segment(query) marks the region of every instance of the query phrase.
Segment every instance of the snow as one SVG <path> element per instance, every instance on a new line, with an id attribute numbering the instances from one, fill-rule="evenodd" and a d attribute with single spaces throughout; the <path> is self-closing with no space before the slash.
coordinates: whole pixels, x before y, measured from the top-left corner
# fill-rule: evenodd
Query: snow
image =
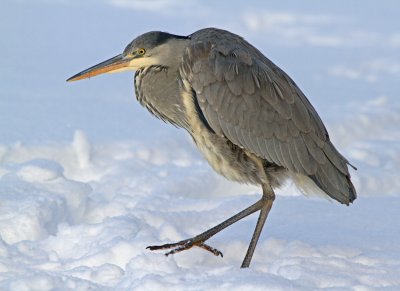
<path id="1" fill-rule="evenodd" d="M 400 183 L 398 176 L 400 169 L 399 27 L 398 20 L 399 7 L 394 0 L 378 6 L 373 1 L 364 1 L 362 5 L 347 2 L 345 11 L 339 2 L 277 1 L 243 7 L 240 1 L 231 1 L 229 6 L 216 1 L 187 1 L 179 14 L 180 2 L 173 0 L 157 1 L 148 6 L 146 1 L 106 1 L 97 2 L 65 1 L 5 1 L 0 12 L 0 30 L 5 43 L 0 48 L 0 76 L 3 80 L 0 90 L 0 290 L 316 290 L 400 290 Z M 133 98 L 132 74 L 113 74 L 71 84 L 64 81 L 76 72 L 116 54 L 134 37 L 145 31 L 160 29 L 185 35 L 206 26 L 219 26 L 243 35 L 292 76 L 313 103 L 325 122 L 334 143 L 358 170 L 351 172 L 359 197 L 351 206 L 347 207 L 330 200 L 304 197 L 290 182 L 280 190 L 257 247 L 250 269 L 239 269 L 258 217 L 253 215 L 231 226 L 207 242 L 222 251 L 225 257 L 219 258 L 197 248 L 166 258 L 162 252 L 149 252 L 147 246 L 181 240 L 200 233 L 257 201 L 260 191 L 257 187 L 232 183 L 214 173 L 197 151 L 187 134 L 152 118 Z"/>

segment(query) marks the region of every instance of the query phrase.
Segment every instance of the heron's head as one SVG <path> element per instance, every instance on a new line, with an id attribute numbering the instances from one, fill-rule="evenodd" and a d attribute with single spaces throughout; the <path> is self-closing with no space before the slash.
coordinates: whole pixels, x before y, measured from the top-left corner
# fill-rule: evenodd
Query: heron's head
<path id="1" fill-rule="evenodd" d="M 132 41 L 125 49 L 123 53 L 89 68 L 71 77 L 66 81 L 75 81 L 92 77 L 101 74 L 119 72 L 129 70 L 134 70 L 155 65 L 167 66 L 175 65 L 182 55 L 182 51 L 190 37 L 180 36 L 158 31 L 153 31 L 141 35 Z"/>

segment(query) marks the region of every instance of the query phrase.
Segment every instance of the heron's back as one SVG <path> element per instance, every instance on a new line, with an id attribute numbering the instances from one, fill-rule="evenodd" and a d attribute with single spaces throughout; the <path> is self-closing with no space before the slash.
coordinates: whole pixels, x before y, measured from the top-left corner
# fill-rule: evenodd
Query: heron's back
<path id="1" fill-rule="evenodd" d="M 350 178 L 347 161 L 336 149 L 331 142 L 325 127 L 313 106 L 291 78 L 258 50 L 239 36 L 223 30 L 215 29 L 203 29 L 193 34 L 191 43 L 184 56 L 180 72 L 181 78 L 187 82 L 187 92 L 191 92 L 199 106 L 207 127 L 217 135 L 225 138 L 246 152 L 259 158 L 274 167 L 283 167 L 292 173 L 308 177 L 329 196 L 342 203 L 348 204 L 356 198 L 356 192 Z"/>

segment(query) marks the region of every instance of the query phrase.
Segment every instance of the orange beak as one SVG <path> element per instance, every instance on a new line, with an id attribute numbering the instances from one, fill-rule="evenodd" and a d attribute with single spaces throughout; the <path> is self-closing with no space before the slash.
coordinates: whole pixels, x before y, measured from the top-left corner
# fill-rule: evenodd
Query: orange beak
<path id="1" fill-rule="evenodd" d="M 109 73 L 117 71 L 125 68 L 129 66 L 130 58 L 126 58 L 121 54 L 110 59 L 100 63 L 85 70 L 67 79 L 67 82 L 76 81 L 96 76 L 105 73 Z"/>

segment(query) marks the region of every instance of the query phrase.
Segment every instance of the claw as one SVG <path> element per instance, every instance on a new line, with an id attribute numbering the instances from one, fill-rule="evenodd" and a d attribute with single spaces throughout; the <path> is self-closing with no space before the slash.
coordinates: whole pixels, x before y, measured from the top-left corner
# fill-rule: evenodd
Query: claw
<path id="1" fill-rule="evenodd" d="M 198 245 L 197 246 L 212 253 L 216 256 L 221 256 L 222 259 L 223 257 L 223 253 L 217 249 L 210 246 L 206 244 L 202 243 Z"/>

